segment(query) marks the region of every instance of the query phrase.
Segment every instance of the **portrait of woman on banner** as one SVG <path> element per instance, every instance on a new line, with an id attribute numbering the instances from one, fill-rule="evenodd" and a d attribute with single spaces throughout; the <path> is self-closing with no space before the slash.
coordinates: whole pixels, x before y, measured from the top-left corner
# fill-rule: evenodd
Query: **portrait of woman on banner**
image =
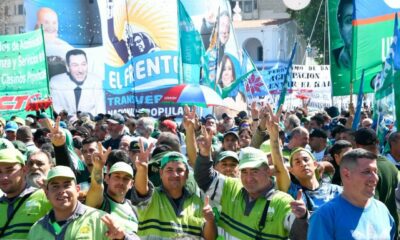
<path id="1" fill-rule="evenodd" d="M 240 72 L 240 65 L 238 60 L 230 54 L 226 53 L 222 58 L 221 62 L 218 69 L 217 80 L 217 85 L 221 93 L 223 98 L 223 102 L 225 107 L 235 111 L 240 111 L 245 110 L 247 106 L 245 97 L 243 84 L 241 82 L 237 77 L 243 75 Z"/>

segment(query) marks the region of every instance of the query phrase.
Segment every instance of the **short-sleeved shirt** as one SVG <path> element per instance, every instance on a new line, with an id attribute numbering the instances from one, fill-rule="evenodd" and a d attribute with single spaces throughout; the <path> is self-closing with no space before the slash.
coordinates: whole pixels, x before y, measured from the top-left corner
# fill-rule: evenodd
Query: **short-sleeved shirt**
<path id="1" fill-rule="evenodd" d="M 320 182 L 320 186 L 314 190 L 310 190 L 301 186 L 301 185 L 291 182 L 288 192 L 295 199 L 299 190 L 302 189 L 303 193 L 302 197 L 305 204 L 308 210 L 312 212 L 318 209 L 319 207 L 328 202 L 337 196 L 342 192 L 342 187 L 337 185 L 328 183 Z"/>
<path id="2" fill-rule="evenodd" d="M 308 239 L 312 240 L 317 239 L 354 239 L 358 240 L 373 239 L 395 239 L 395 224 L 393 219 L 385 205 L 379 201 L 371 198 L 367 207 L 361 208 L 353 205 L 340 195 L 321 207 L 311 215 L 310 223 L 308 231 Z"/>

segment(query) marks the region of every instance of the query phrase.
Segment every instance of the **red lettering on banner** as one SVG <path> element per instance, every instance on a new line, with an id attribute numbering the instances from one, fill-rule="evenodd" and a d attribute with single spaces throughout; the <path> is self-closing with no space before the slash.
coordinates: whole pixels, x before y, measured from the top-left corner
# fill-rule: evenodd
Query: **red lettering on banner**
<path id="1" fill-rule="evenodd" d="M 33 95 L 29 95 L 9 96 L 4 96 L 0 97 L 0 111 L 9 110 L 20 110 L 23 108 L 24 104 L 30 101 L 30 99 L 35 98 L 40 98 L 40 94 L 35 94 Z"/>

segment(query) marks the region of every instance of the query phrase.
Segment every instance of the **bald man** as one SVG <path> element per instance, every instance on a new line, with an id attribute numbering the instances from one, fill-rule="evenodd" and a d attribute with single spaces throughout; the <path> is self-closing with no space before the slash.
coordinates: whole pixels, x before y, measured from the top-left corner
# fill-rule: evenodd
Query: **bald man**
<path id="1" fill-rule="evenodd" d="M 34 29 L 37 29 L 43 27 L 44 36 L 46 44 L 46 52 L 47 56 L 58 56 L 64 59 L 66 52 L 74 48 L 70 44 L 63 40 L 58 37 L 58 31 L 59 27 L 58 16 L 54 10 L 50 8 L 42 7 L 37 12 L 37 21 Z"/>

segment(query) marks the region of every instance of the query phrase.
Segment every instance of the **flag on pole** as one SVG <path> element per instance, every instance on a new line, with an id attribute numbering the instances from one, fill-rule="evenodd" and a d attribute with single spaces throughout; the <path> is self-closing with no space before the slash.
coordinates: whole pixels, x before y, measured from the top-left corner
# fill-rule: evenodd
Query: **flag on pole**
<path id="1" fill-rule="evenodd" d="M 202 84 L 210 87 L 215 90 L 217 86 L 216 82 L 217 78 L 217 72 L 218 64 L 220 60 L 220 47 L 219 32 L 220 10 L 218 7 L 218 15 L 217 20 L 213 29 L 211 36 L 210 45 L 207 50 L 207 51 L 204 55 L 203 60 L 204 68 L 204 72 Z"/>
<path id="2" fill-rule="evenodd" d="M 247 51 L 243 49 L 242 73 L 247 72 L 244 79 L 244 90 L 246 97 L 248 103 L 254 101 L 258 101 L 258 98 L 264 98 L 262 99 L 268 98 L 267 102 L 271 102 L 269 90 L 264 80 L 262 75 L 254 64 L 249 57 Z M 250 64 L 250 69 L 248 68 Z"/>
<path id="3" fill-rule="evenodd" d="M 179 79 L 181 83 L 190 84 L 198 84 L 200 79 L 201 58 L 204 53 L 204 49 L 200 33 L 196 29 L 193 23 L 191 18 L 183 5 L 180 0 L 179 1 L 178 13 L 179 19 L 178 19 L 180 38 L 180 53 L 182 65 L 182 71 L 180 75 Z"/>
<path id="4" fill-rule="evenodd" d="M 398 84 L 400 77 L 400 47 L 398 43 L 398 39 L 400 34 L 398 23 L 397 13 L 395 17 L 393 40 L 389 53 L 386 58 L 384 66 L 375 83 L 374 106 L 374 120 L 377 127 L 378 136 L 381 143 L 383 144 L 387 133 L 393 126 L 393 122 L 396 122 L 397 129 L 399 129 L 400 109 L 400 96 Z"/>
<path id="5" fill-rule="evenodd" d="M 361 77 L 361 80 L 358 94 L 357 99 L 357 103 L 356 110 L 354 118 L 352 125 L 352 130 L 355 131 L 358 129 L 359 124 L 361 117 L 361 112 L 363 100 L 364 74 L 364 70 L 363 73 Z"/>
<path id="6" fill-rule="evenodd" d="M 288 87 L 288 81 L 291 76 L 291 73 L 293 61 L 295 54 L 297 46 L 297 42 L 295 42 L 291 54 L 288 64 L 287 71 L 284 78 L 282 89 L 280 93 L 279 99 L 277 104 L 277 108 L 275 109 L 279 109 L 280 106 L 284 104 L 287 91 Z"/>

